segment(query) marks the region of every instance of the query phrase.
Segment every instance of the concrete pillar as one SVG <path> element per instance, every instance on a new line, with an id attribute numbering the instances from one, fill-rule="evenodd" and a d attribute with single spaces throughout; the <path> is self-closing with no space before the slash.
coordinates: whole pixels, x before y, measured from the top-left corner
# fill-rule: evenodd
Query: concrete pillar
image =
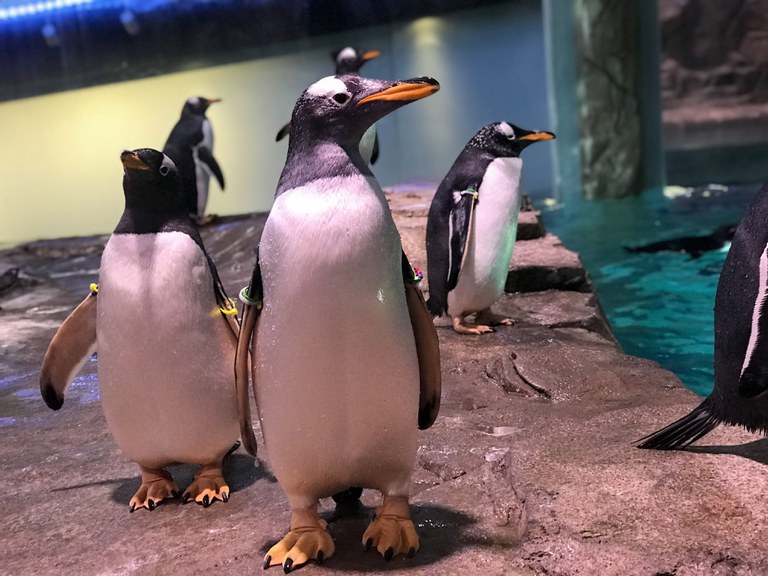
<path id="1" fill-rule="evenodd" d="M 661 138 L 661 121 L 658 18 L 656 0 L 543 0 L 553 109 L 559 142 L 557 149 L 562 198 L 567 198 L 577 189 L 586 198 L 616 198 L 639 194 L 642 190 L 663 185 L 663 146 Z"/>

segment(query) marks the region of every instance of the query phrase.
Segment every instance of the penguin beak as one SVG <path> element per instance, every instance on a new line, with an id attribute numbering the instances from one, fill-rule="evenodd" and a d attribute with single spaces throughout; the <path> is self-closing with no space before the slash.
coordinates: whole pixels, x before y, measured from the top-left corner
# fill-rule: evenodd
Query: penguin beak
<path id="1" fill-rule="evenodd" d="M 383 90 L 370 95 L 362 99 L 358 102 L 357 106 L 374 101 L 396 101 L 409 102 L 421 99 L 431 95 L 438 91 L 440 87 L 439 83 L 435 79 L 424 77 L 410 80 L 398 83 Z"/>
<path id="2" fill-rule="evenodd" d="M 518 138 L 518 140 L 522 140 L 535 141 L 555 139 L 554 133 L 548 132 L 532 132 Z"/>
<path id="3" fill-rule="evenodd" d="M 126 169 L 143 170 L 150 170 L 149 166 L 142 160 L 136 152 L 126 150 L 121 153 L 121 161 L 123 165 Z"/>
<path id="4" fill-rule="evenodd" d="M 363 62 L 379 57 L 381 55 L 381 51 L 377 50 L 372 50 L 364 52 L 360 57 L 360 60 Z"/>
<path id="5" fill-rule="evenodd" d="M 219 102 L 223 101 L 222 100 L 221 98 L 215 98 L 211 99 L 207 99 L 207 101 L 208 105 Z"/>

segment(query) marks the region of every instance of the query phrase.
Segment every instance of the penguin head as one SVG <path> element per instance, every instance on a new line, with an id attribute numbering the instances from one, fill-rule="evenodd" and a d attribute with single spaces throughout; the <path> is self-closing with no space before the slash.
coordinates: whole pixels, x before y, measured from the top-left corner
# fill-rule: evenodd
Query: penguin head
<path id="1" fill-rule="evenodd" d="M 144 209 L 152 211 L 176 211 L 182 206 L 181 199 L 182 190 L 176 166 L 170 158 L 161 152 L 148 148 L 130 151 L 126 150 L 120 156 L 124 171 L 123 185 L 127 207 Z"/>
<path id="2" fill-rule="evenodd" d="M 439 90 L 439 83 L 431 78 L 424 77 L 400 81 L 385 81 L 366 78 L 356 75 L 324 77 L 307 88 L 297 102 L 292 115 L 290 142 L 293 147 L 310 139 L 331 140 L 339 144 L 356 148 L 363 134 L 368 128 L 385 115 L 410 102 L 429 96 Z"/>
<path id="3" fill-rule="evenodd" d="M 190 97 L 185 103 L 181 115 L 188 114 L 204 116 L 209 106 L 214 103 L 222 101 L 218 98 L 210 99 L 198 96 Z"/>
<path id="4" fill-rule="evenodd" d="M 483 149 L 496 157 L 518 157 L 524 148 L 537 141 L 554 139 L 555 135 L 551 132 L 529 131 L 504 121 L 489 124 L 480 129 L 468 145 Z"/>
<path id="5" fill-rule="evenodd" d="M 335 51 L 331 54 L 336 66 L 336 75 L 353 74 L 357 74 L 362 66 L 368 61 L 380 56 L 381 52 L 378 50 L 372 50 L 364 52 L 361 55 L 354 47 L 348 46 Z"/>

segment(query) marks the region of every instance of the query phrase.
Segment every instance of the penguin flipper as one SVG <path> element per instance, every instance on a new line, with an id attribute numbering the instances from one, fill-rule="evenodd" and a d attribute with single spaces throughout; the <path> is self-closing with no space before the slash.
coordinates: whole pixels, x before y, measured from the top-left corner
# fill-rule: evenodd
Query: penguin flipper
<path id="1" fill-rule="evenodd" d="M 441 374 L 439 344 L 437 334 L 431 316 L 418 285 L 419 280 L 409 262 L 404 252 L 402 262 L 406 300 L 415 341 L 419 367 L 420 389 L 418 420 L 418 428 L 422 430 L 427 429 L 434 423 L 439 411 L 441 396 Z"/>
<path id="2" fill-rule="evenodd" d="M 369 164 L 374 165 L 379 156 L 379 144 L 378 133 L 376 133 L 374 137 L 374 141 Z"/>
<path id="3" fill-rule="evenodd" d="M 200 146 L 197 150 L 198 154 L 198 159 L 202 161 L 216 178 L 222 191 L 225 189 L 225 185 L 223 173 L 212 153 L 210 149 L 204 146 Z"/>
<path id="4" fill-rule="evenodd" d="M 241 437 L 245 450 L 255 457 L 257 453 L 257 445 L 253 431 L 248 390 L 249 374 L 248 359 L 255 350 L 256 326 L 261 310 L 263 295 L 263 286 L 257 249 L 257 259 L 252 274 L 251 282 L 241 294 L 242 298 L 245 302 L 235 358 L 235 379 Z M 255 381 L 254 383 L 254 399 L 255 395 Z"/>
<path id="5" fill-rule="evenodd" d="M 763 364 L 768 353 L 768 315 L 765 311 L 768 291 L 768 278 L 764 277 L 762 266 L 768 250 L 767 245 L 761 258 L 760 285 L 758 293 L 758 300 L 755 304 L 751 320 L 751 328 L 748 349 L 746 353 L 748 357 L 739 377 L 737 390 L 740 396 L 751 399 L 760 396 L 768 391 L 768 368 Z"/>
<path id="6" fill-rule="evenodd" d="M 65 391 L 86 361 L 96 350 L 96 323 L 97 299 L 95 291 L 91 291 L 86 297 L 65 320 L 59 328 L 50 343 L 44 357 L 39 379 L 41 395 L 47 406 L 54 410 L 60 409 L 63 404 Z"/>
<path id="7" fill-rule="evenodd" d="M 669 450 L 680 449 L 694 442 L 711 431 L 720 423 L 720 419 L 713 413 L 709 397 L 688 415 L 640 440 L 639 448 L 646 449 Z"/>
<path id="8" fill-rule="evenodd" d="M 278 132 L 275 140 L 276 142 L 280 141 L 287 136 L 290 132 L 291 123 L 289 122 L 283 126 Z"/>

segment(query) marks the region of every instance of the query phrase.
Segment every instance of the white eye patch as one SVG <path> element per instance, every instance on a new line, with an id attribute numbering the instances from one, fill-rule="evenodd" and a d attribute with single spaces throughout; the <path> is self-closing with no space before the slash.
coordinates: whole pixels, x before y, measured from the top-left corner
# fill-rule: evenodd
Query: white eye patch
<path id="1" fill-rule="evenodd" d="M 328 76 L 316 82 L 309 87 L 306 92 L 309 96 L 316 97 L 329 97 L 339 93 L 350 94 L 345 85 L 342 81 L 332 76 Z"/>
<path id="2" fill-rule="evenodd" d="M 501 134 L 508 138 L 515 138 L 515 133 L 513 129 L 507 122 L 502 122 L 498 125 L 497 129 Z"/>
<path id="3" fill-rule="evenodd" d="M 200 101 L 198 97 L 190 97 L 187 101 L 187 103 L 193 106 L 195 106 L 199 105 Z"/>
<path id="4" fill-rule="evenodd" d="M 340 61 L 348 59 L 355 59 L 357 56 L 355 49 L 351 47 L 346 47 L 340 51 L 337 56 L 337 61 Z"/>

